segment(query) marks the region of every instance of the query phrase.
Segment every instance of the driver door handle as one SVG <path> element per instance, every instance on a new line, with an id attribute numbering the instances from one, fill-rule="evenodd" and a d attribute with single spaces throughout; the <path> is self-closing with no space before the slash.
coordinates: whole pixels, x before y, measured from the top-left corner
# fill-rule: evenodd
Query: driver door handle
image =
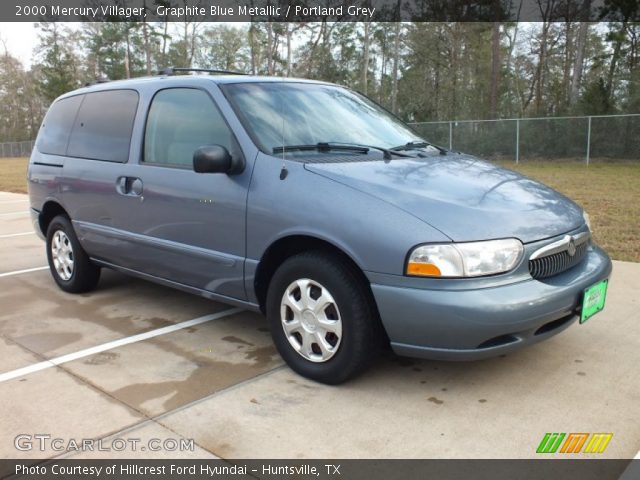
<path id="1" fill-rule="evenodd" d="M 117 178 L 116 185 L 116 189 L 119 194 L 127 196 L 133 196 L 138 197 L 142 195 L 143 191 L 143 184 L 142 180 L 136 177 L 121 176 Z"/>

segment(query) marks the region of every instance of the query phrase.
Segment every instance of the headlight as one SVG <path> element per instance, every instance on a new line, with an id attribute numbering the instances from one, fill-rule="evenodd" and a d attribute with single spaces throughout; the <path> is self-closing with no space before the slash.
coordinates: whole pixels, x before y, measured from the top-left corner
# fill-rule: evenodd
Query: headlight
<path id="1" fill-rule="evenodd" d="M 583 218 L 589 230 L 592 231 L 591 222 L 590 223 L 590 218 L 587 212 L 583 210 Z"/>
<path id="2" fill-rule="evenodd" d="M 419 246 L 410 253 L 406 268 L 406 274 L 413 276 L 438 277 L 473 277 L 496 274 L 508 271 L 515 267 L 523 254 L 523 245 L 518 239 L 508 239 L 463 243 L 434 244 Z"/>

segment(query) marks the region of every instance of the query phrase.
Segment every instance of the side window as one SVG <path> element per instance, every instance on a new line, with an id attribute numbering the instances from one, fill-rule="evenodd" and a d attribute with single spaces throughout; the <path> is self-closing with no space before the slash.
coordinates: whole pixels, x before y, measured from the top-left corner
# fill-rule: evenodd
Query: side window
<path id="1" fill-rule="evenodd" d="M 138 101 L 138 92 L 131 90 L 112 90 L 86 94 L 75 122 L 71 136 L 67 153 L 68 156 L 98 160 L 118 162 L 124 162 L 128 160 L 131 137 Z"/>
<path id="2" fill-rule="evenodd" d="M 40 130 L 37 143 L 37 150 L 43 153 L 54 155 L 65 155 L 69 139 L 74 121 L 83 98 L 83 95 L 79 95 L 62 99 L 54 103 L 50 108 L 46 115 Z"/>
<path id="3" fill-rule="evenodd" d="M 204 145 L 219 144 L 232 151 L 232 134 L 224 119 L 208 94 L 201 90 L 185 88 L 174 88 L 159 91 L 154 97 L 148 114 L 145 132 L 143 162 L 170 166 L 191 167 L 194 151 Z"/>

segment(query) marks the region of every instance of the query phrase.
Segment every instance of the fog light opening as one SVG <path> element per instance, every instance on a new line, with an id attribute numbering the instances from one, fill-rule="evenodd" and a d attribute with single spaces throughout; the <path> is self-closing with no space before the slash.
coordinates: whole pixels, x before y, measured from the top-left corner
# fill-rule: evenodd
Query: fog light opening
<path id="1" fill-rule="evenodd" d="M 508 334 L 507 335 L 503 335 L 492 338 L 484 342 L 477 346 L 478 349 L 488 348 L 500 346 L 510 344 L 518 341 L 518 338 L 512 335 Z"/>

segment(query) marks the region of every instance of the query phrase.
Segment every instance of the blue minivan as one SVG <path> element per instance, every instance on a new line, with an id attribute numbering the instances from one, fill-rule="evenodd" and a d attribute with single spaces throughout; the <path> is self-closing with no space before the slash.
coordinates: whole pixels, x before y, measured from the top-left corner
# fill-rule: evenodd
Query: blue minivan
<path id="1" fill-rule="evenodd" d="M 323 383 L 341 383 L 362 371 L 385 344 L 401 355 L 435 359 L 470 360 L 493 356 L 549 338 L 577 321 L 582 323 L 603 308 L 612 263 L 605 252 L 592 243 L 588 216 L 574 202 L 538 182 L 474 157 L 433 145 L 374 102 L 347 88 L 317 81 L 234 75 L 177 75 L 169 70 L 157 77 L 97 84 L 65 94 L 53 103 L 43 121 L 29 165 L 29 191 L 34 228 L 44 237 L 52 278 L 65 292 L 87 292 L 97 286 L 101 268 L 109 268 L 223 302 L 266 314 L 275 345 L 292 370 Z"/>

